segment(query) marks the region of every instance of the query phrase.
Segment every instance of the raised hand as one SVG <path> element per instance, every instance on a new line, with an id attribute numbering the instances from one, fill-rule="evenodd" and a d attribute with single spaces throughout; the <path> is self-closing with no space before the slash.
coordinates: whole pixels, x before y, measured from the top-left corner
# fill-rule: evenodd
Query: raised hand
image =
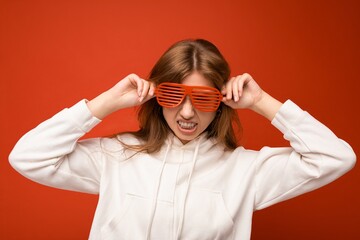
<path id="1" fill-rule="evenodd" d="M 250 109 L 265 117 L 270 120 L 272 120 L 277 112 L 283 104 L 265 92 L 260 87 L 252 77 L 249 74 L 245 73 L 232 78 L 225 84 L 222 90 L 222 94 L 224 95 L 223 102 L 232 108 L 237 109 Z"/>
<path id="2" fill-rule="evenodd" d="M 155 87 L 153 83 L 141 78 L 135 74 L 130 74 L 119 82 L 109 90 L 101 94 L 92 100 L 87 103 L 90 110 L 96 118 L 102 119 L 108 115 L 116 111 L 121 109 L 139 105 L 143 103 L 154 97 Z"/>
<path id="3" fill-rule="evenodd" d="M 131 74 L 120 81 L 112 88 L 108 91 L 113 95 L 114 100 L 119 103 L 119 109 L 122 108 L 130 107 L 139 105 L 148 100 L 154 97 L 155 85 L 148 81 L 141 78 L 135 74 Z"/>
<path id="4" fill-rule="evenodd" d="M 235 109 L 251 108 L 255 104 L 262 98 L 263 91 L 255 81 L 249 74 L 245 73 L 244 74 L 233 77 L 226 83 L 222 90 L 222 94 L 225 96 L 223 102 L 227 105 Z"/>

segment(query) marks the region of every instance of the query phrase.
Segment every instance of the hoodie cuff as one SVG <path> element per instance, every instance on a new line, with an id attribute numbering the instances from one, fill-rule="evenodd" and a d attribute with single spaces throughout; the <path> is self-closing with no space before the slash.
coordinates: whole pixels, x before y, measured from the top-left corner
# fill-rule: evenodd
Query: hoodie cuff
<path id="1" fill-rule="evenodd" d="M 293 128 L 292 127 L 292 126 L 296 126 L 298 122 L 299 122 L 306 116 L 306 112 L 304 111 L 298 106 L 293 102 L 291 100 L 287 100 L 282 106 L 277 113 L 271 123 L 278 129 L 283 133 L 285 133 L 287 129 Z"/>
<path id="2" fill-rule="evenodd" d="M 68 109 L 68 115 L 72 120 L 82 131 L 87 132 L 88 132 L 98 124 L 102 121 L 94 116 L 93 116 L 86 103 L 88 101 L 85 99 L 83 99 Z"/>

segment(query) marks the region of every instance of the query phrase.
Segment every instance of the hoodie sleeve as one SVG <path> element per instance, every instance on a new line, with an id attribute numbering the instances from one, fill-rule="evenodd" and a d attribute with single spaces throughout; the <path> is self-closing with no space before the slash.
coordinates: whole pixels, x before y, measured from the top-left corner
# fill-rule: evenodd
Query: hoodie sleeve
<path id="1" fill-rule="evenodd" d="M 71 190 L 90 193 L 98 193 L 99 189 L 100 174 L 102 166 L 101 159 L 101 150 L 100 139 L 91 139 L 77 142 L 79 139 L 101 121 L 93 116 L 87 106 L 84 99 L 70 108 L 64 109 L 49 119 L 45 121 L 24 135 L 17 143 L 10 154 L 9 159 L 10 163 L 14 169 L 24 176 L 34 181 L 45 185 L 63 189 Z"/>
<path id="2" fill-rule="evenodd" d="M 308 113 L 302 110 L 288 99 L 283 105 L 271 123 L 284 134 L 284 138 L 290 142 L 291 147 L 287 148 L 273 148 L 265 147 L 260 151 L 256 160 L 256 178 L 255 182 L 256 186 L 255 209 L 262 209 L 274 204 L 313 190 L 331 182 L 343 175 L 355 165 L 356 157 L 352 149 L 347 143 L 340 139 L 329 129 L 313 117 Z"/>

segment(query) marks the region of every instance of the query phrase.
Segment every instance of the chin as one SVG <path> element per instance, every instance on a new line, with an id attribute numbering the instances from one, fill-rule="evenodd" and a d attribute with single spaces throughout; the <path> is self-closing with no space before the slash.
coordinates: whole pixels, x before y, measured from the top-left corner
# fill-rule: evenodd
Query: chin
<path id="1" fill-rule="evenodd" d="M 185 144 L 195 139 L 200 135 L 198 134 L 192 134 L 192 136 L 188 136 L 183 134 L 176 134 L 177 138 L 184 144 Z"/>

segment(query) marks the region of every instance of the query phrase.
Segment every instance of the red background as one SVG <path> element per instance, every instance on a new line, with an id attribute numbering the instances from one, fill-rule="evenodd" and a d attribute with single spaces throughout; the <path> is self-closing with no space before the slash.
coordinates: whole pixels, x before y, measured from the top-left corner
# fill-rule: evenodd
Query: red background
<path id="1" fill-rule="evenodd" d="M 9 166 L 7 157 L 15 143 L 23 134 L 63 108 L 71 105 L 83 98 L 91 99 L 114 84 L 128 74 L 134 72 L 145 78 L 155 62 L 172 43 L 185 38 L 205 38 L 215 43 L 229 61 L 233 75 L 249 72 L 265 90 L 282 101 L 290 98 L 332 129 L 337 135 L 350 143 L 359 156 L 359 72 L 360 14 L 358 1 L 303 0 L 245 1 L 178 0 L 144 1 L 40 1 L 0 0 L 0 122 L 1 143 L 0 156 L 0 239 L 87 239 L 97 201 L 97 196 L 66 191 L 41 186 L 22 177 Z M 255 213 L 252 239 L 328 239 L 360 239 L 359 228 L 360 207 L 359 168 L 355 167 L 351 172 L 338 180 L 318 190 Z M 246 148 L 258 149 L 263 145 L 278 146 L 286 144 L 281 135 L 264 118 L 245 110 L 239 112 L 245 131 L 243 142 Z M 137 128 L 134 109 L 127 109 L 112 115 L 90 133 L 89 137 L 105 135 L 119 131 Z"/>

